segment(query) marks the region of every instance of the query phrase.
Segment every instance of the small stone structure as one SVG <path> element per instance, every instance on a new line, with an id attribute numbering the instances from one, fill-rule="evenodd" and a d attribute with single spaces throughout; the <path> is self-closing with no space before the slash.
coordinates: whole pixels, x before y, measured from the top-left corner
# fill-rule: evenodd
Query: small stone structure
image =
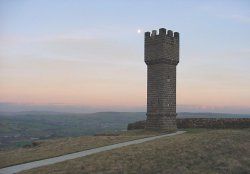
<path id="1" fill-rule="evenodd" d="M 179 62 L 179 33 L 168 30 L 168 32 L 165 28 L 161 28 L 158 35 L 156 29 L 151 32 L 145 32 L 145 48 L 144 52 L 145 56 L 144 58 L 147 66 L 147 117 L 145 129 L 151 130 L 170 131 L 174 131 L 177 129 L 176 124 L 176 67 Z"/>
<path id="2" fill-rule="evenodd" d="M 177 127 L 181 129 L 182 128 L 250 128 L 250 118 L 177 118 L 176 121 L 177 123 Z M 144 129 L 146 125 L 146 121 L 144 120 L 142 121 L 140 121 L 133 123 L 128 124 L 127 130 L 141 129 Z"/>

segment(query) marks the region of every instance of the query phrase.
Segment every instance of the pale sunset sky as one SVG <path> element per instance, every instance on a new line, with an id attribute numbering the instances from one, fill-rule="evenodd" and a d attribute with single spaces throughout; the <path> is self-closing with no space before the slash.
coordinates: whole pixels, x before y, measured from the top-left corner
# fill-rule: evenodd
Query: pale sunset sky
<path id="1" fill-rule="evenodd" d="M 205 1 L 195 0 L 71 0 L 0 0 L 0 111 L 22 108 L 30 110 L 68 108 L 82 108 L 82 112 L 97 111 L 146 111 L 146 65 L 144 61 L 144 32 L 162 28 L 170 29 L 180 33 L 180 62 L 177 68 L 177 111 L 244 113 L 250 113 L 250 0 L 209 0 Z"/>

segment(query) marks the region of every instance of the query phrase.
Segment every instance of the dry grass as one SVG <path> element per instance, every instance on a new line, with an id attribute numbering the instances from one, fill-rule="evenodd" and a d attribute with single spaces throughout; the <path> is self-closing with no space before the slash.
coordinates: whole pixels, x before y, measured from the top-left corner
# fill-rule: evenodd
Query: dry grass
<path id="1" fill-rule="evenodd" d="M 90 156 L 67 161 L 53 165 L 38 168 L 22 172 L 20 174 L 77 174 L 81 173 L 118 174 L 132 173 L 137 174 L 146 174 L 155 173 L 164 174 L 168 173 L 175 174 L 201 174 L 209 173 L 214 174 L 238 174 L 250 173 L 250 129 L 234 130 L 225 129 L 217 130 L 194 129 L 192 130 L 188 130 L 188 133 L 172 137 L 168 137 L 141 144 L 128 146 L 122 148 L 96 154 Z"/>
<path id="2" fill-rule="evenodd" d="M 49 140 L 40 141 L 37 146 L 32 147 L 28 148 L 21 148 L 13 150 L 0 151 L 0 168 L 22 163 L 33 161 L 41 159 L 46 159 L 46 158 L 58 156 L 75 152 L 89 149 L 103 146 L 127 141 L 141 138 L 149 136 L 156 135 L 156 132 L 145 132 L 141 130 L 131 131 L 122 133 L 118 136 L 87 136 L 71 138 L 63 138 L 59 139 Z"/>

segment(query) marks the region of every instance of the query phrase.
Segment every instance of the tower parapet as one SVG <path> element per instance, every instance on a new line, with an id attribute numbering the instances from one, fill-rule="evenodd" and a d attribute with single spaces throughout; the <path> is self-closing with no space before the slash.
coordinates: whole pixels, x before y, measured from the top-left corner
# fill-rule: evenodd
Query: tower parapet
<path id="1" fill-rule="evenodd" d="M 161 28 L 160 30 L 159 28 L 159 33 L 158 35 L 156 30 L 154 30 L 150 33 L 151 32 L 145 32 L 145 60 L 144 60 L 147 65 L 150 64 L 164 63 L 176 65 L 179 63 L 179 33 L 177 32 L 172 33 L 174 32 L 172 30 L 168 30 L 168 32 L 165 28 Z"/>

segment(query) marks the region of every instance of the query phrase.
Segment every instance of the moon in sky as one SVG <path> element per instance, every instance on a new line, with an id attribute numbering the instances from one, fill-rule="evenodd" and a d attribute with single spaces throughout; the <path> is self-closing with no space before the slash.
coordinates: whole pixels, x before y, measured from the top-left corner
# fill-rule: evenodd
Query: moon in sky
<path id="1" fill-rule="evenodd" d="M 142 32 L 141 29 L 138 29 L 137 32 L 139 34 Z"/>

